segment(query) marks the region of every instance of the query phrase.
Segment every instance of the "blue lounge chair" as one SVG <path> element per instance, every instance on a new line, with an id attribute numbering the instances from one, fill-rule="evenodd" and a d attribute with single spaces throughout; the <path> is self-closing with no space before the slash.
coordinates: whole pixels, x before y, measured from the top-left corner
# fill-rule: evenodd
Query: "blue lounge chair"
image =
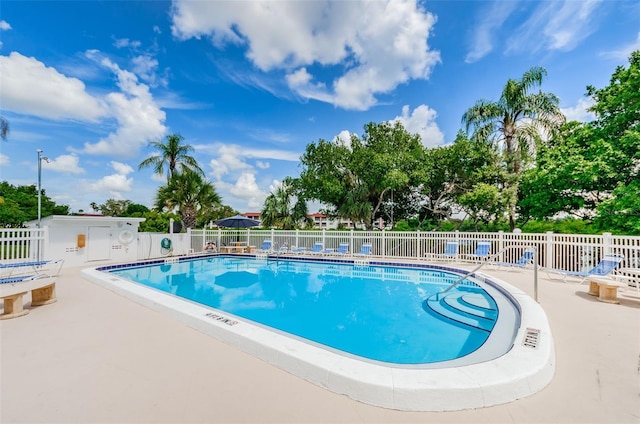
<path id="1" fill-rule="evenodd" d="M 436 254 L 430 253 L 426 253 L 424 257 L 431 259 L 456 259 L 458 255 L 459 251 L 459 243 L 455 241 L 447 241 L 444 252 Z"/>
<path id="2" fill-rule="evenodd" d="M 563 281 L 570 277 L 575 277 L 580 279 L 580 283 L 583 283 L 589 276 L 606 276 L 612 272 L 624 259 L 624 256 L 620 255 L 607 255 L 594 267 L 587 271 L 574 271 L 552 270 L 553 273 L 559 274 L 563 277 Z M 552 278 L 550 273 L 548 277 Z"/>
<path id="3" fill-rule="evenodd" d="M 256 252 L 261 253 L 265 253 L 272 252 L 273 245 L 272 240 L 268 239 L 267 239 L 263 241 L 262 246 L 258 249 L 256 249 Z"/>
<path id="4" fill-rule="evenodd" d="M 516 268 L 524 268 L 528 266 L 532 261 L 534 257 L 534 252 L 535 252 L 533 248 L 527 248 L 516 262 L 499 262 L 501 261 L 494 262 L 490 262 L 497 267 L 503 267 L 515 269 Z"/>
<path id="5" fill-rule="evenodd" d="M 321 242 L 315 242 L 312 248 L 308 253 L 313 254 L 319 255 L 325 253 L 324 244 Z"/>
<path id="6" fill-rule="evenodd" d="M 469 254 L 465 255 L 466 258 L 475 261 L 482 261 L 487 259 L 489 255 L 491 247 L 491 243 L 488 241 L 479 241 L 474 254 Z"/>
<path id="7" fill-rule="evenodd" d="M 338 255 L 348 255 L 349 253 L 349 244 L 347 243 L 340 243 L 338 248 L 336 252 L 334 252 Z"/>
<path id="8" fill-rule="evenodd" d="M 371 253 L 372 245 L 369 243 L 365 243 L 363 244 L 362 245 L 360 251 L 356 253 L 353 254 L 356 256 L 366 256 L 371 255 Z"/>

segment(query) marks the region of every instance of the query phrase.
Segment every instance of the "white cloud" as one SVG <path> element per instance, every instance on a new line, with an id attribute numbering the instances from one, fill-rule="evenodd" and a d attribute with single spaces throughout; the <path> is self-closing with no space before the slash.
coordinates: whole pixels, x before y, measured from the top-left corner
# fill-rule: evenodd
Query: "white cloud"
<path id="1" fill-rule="evenodd" d="M 127 178 L 127 175 L 134 170 L 128 165 L 111 160 L 110 165 L 116 173 L 102 177 L 100 180 L 90 185 L 90 191 L 101 193 L 109 193 L 109 197 L 119 200 L 123 200 L 122 192 L 130 192 L 133 184 L 133 178 Z"/>
<path id="2" fill-rule="evenodd" d="M 130 166 L 126 164 L 119 162 L 115 161 L 111 161 L 110 164 L 116 172 L 117 174 L 126 175 L 127 175 L 133 172 L 133 168 Z"/>
<path id="3" fill-rule="evenodd" d="M 105 58 L 101 58 L 96 51 L 87 52 L 87 56 L 98 61 L 103 66 L 113 72 L 117 78 L 117 84 L 121 91 L 109 93 L 105 98 L 105 102 L 108 106 L 111 116 L 117 120 L 118 128 L 107 136 L 95 143 L 84 143 L 84 153 L 107 155 L 124 158 L 134 157 L 142 146 L 146 145 L 150 141 L 160 139 L 166 131 L 164 124 L 166 115 L 155 102 L 147 85 L 138 82 L 136 75 L 128 71 L 122 69 L 116 64 Z"/>
<path id="4" fill-rule="evenodd" d="M 610 57 L 617 60 L 623 61 L 627 61 L 631 55 L 632 51 L 640 50 L 640 31 L 636 37 L 635 41 L 627 44 L 616 50 L 601 53 L 601 55 L 606 57 Z"/>
<path id="5" fill-rule="evenodd" d="M 10 24 L 4 20 L 0 20 L 0 31 L 2 31 L 11 30 L 12 28 Z"/>
<path id="6" fill-rule="evenodd" d="M 256 162 L 256 167 L 260 169 L 269 169 L 270 167 L 270 163 L 268 162 L 264 162 L 259 160 L 257 161 Z"/>
<path id="7" fill-rule="evenodd" d="M 8 166 L 10 162 L 9 158 L 7 155 L 0 153 L 0 166 Z"/>
<path id="8" fill-rule="evenodd" d="M 87 171 L 79 166 L 79 159 L 77 155 L 73 154 L 68 155 L 61 155 L 53 159 L 49 158 L 49 162 L 43 161 L 42 164 L 42 168 L 58 172 L 69 174 L 82 174 Z"/>
<path id="9" fill-rule="evenodd" d="M 291 89 L 301 97 L 328 102 L 345 109 L 366 110 L 377 102 L 376 96 L 390 91 L 399 85 L 413 79 L 425 79 L 440 60 L 439 53 L 429 49 L 427 40 L 436 18 L 421 8 L 415 0 L 361 1 L 338 2 L 334 1 L 294 2 L 257 1 L 251 2 L 196 2 L 174 1 L 172 33 L 180 39 L 210 37 L 215 46 L 220 48 L 229 43 L 247 46 L 247 58 L 262 71 L 285 70 L 285 80 Z M 311 72 L 312 66 L 335 66 L 339 73 L 327 81 L 321 81 Z"/>
<path id="10" fill-rule="evenodd" d="M 409 133 L 418 134 L 421 138 L 423 145 L 427 147 L 435 147 L 444 143 L 444 135 L 435 121 L 437 116 L 437 112 L 424 104 L 417 107 L 410 114 L 410 108 L 406 104 L 402 109 L 402 115 L 395 118 L 389 122 L 400 122 Z"/>
<path id="11" fill-rule="evenodd" d="M 530 18 L 517 29 L 508 40 L 506 52 L 534 52 L 541 49 L 567 51 L 574 49 L 579 43 L 590 35 L 597 27 L 592 21 L 597 18 L 596 12 L 602 0 L 588 0 L 582 1 L 564 0 L 566 1 L 539 2 L 537 8 Z"/>
<path id="12" fill-rule="evenodd" d="M 562 113 L 567 117 L 567 121 L 573 121 L 586 122 L 591 121 L 595 118 L 595 114 L 587 110 L 590 107 L 594 105 L 593 99 L 587 97 L 583 97 L 578 100 L 576 105 L 572 107 L 561 108 Z"/>
<path id="13" fill-rule="evenodd" d="M 17 113 L 30 115 L 53 120 L 61 120 L 70 119 L 94 123 L 107 115 L 108 111 L 106 106 L 102 100 L 94 97 L 87 93 L 84 83 L 76 78 L 70 78 L 49 67 L 34 58 L 26 57 L 16 52 L 12 52 L 9 56 L 0 56 L 0 85 L 2 89 L 2 108 Z"/>
<path id="14" fill-rule="evenodd" d="M 480 21 L 474 29 L 472 35 L 471 47 L 465 58 L 465 62 L 470 63 L 476 62 L 493 50 L 494 39 L 495 35 L 493 33 L 500 29 L 503 24 L 513 11 L 517 3 L 513 1 L 495 1 L 487 8 L 481 8 L 481 14 Z"/>
<path id="15" fill-rule="evenodd" d="M 334 137 L 333 142 L 337 144 L 343 145 L 349 148 L 350 150 L 351 146 L 351 141 L 352 133 L 347 130 L 342 130 L 339 134 Z"/>
<path id="16" fill-rule="evenodd" d="M 294 152 L 271 149 L 258 149 L 232 144 L 219 144 L 211 146 L 207 149 L 213 157 L 209 164 L 211 168 L 210 174 L 219 180 L 225 175 L 233 172 L 254 169 L 252 165 L 246 161 L 255 159 L 257 168 L 265 169 L 269 167 L 265 160 L 277 160 L 298 162 L 301 154 Z"/>
<path id="17" fill-rule="evenodd" d="M 261 208 L 267 195 L 268 194 L 259 189 L 255 178 L 255 174 L 251 172 L 243 172 L 236 181 L 233 187 L 231 187 L 229 191 L 232 196 L 244 200 L 249 208 Z"/>

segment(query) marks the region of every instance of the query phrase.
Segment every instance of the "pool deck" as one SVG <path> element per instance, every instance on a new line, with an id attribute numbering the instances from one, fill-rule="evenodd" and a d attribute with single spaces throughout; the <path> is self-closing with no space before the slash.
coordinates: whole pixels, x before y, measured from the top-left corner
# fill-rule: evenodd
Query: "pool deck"
<path id="1" fill-rule="evenodd" d="M 176 320 L 147 308 L 84 279 L 80 274 L 81 268 L 64 269 L 56 285 L 58 302 L 48 305 L 30 308 L 30 295 L 25 296 L 29 315 L 0 322 L 0 423 L 225 423 L 234 422 L 257 423 L 281 422 L 362 423 L 464 422 L 483 423 L 535 422 L 580 423 L 640 423 L 640 301 L 634 289 L 620 291 L 620 305 L 604 303 L 587 294 L 588 286 L 547 279 L 546 274 L 540 272 L 539 299 L 550 321 L 556 349 L 556 374 L 549 386 L 534 395 L 508 404 L 473 410 L 450 412 L 404 412 L 367 405 L 323 389 L 189 327 Z M 501 271 L 484 271 L 533 295 L 532 271 Z"/>

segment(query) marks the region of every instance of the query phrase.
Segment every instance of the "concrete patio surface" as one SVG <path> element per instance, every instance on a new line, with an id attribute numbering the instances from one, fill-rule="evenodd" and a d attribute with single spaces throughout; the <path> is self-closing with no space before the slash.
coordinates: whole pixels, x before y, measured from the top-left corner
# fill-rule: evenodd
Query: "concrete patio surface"
<path id="1" fill-rule="evenodd" d="M 30 295 L 25 297 L 30 314 L 0 322 L 0 423 L 305 423 L 416 423 L 420 422 L 455 423 L 640 423 L 640 300 L 633 289 L 620 292 L 620 305 L 603 303 L 587 294 L 588 286 L 547 279 L 545 273 L 540 273 L 539 300 L 550 320 L 556 348 L 556 374 L 550 385 L 535 395 L 506 404 L 487 408 L 453 412 L 404 412 L 367 405 L 328 391 L 303 380 L 82 278 L 79 268 L 65 269 L 56 286 L 58 302 L 31 308 Z M 532 271 L 489 271 L 488 272 L 533 295 Z"/>

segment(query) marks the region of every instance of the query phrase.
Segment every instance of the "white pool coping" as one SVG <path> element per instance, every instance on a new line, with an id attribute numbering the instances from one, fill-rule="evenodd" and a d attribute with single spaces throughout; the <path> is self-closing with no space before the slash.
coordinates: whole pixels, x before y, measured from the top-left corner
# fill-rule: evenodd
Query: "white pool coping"
<path id="1" fill-rule="evenodd" d="M 521 321 L 512 349 L 496 359 L 470 365 L 426 369 L 411 367 L 388 366 L 340 354 L 232 316 L 224 312 L 190 302 L 151 288 L 136 284 L 112 274 L 89 267 L 81 272 L 86 279 L 159 312 L 319 386 L 362 402 L 386 408 L 410 411 L 448 411 L 480 408 L 511 402 L 534 394 L 550 384 L 555 371 L 555 355 L 553 338 L 546 315 L 540 305 L 524 292 L 492 276 L 485 276 L 510 294 L 520 307 Z M 536 329 L 538 335 L 535 348 L 523 344 L 530 335 L 529 329 Z"/>

